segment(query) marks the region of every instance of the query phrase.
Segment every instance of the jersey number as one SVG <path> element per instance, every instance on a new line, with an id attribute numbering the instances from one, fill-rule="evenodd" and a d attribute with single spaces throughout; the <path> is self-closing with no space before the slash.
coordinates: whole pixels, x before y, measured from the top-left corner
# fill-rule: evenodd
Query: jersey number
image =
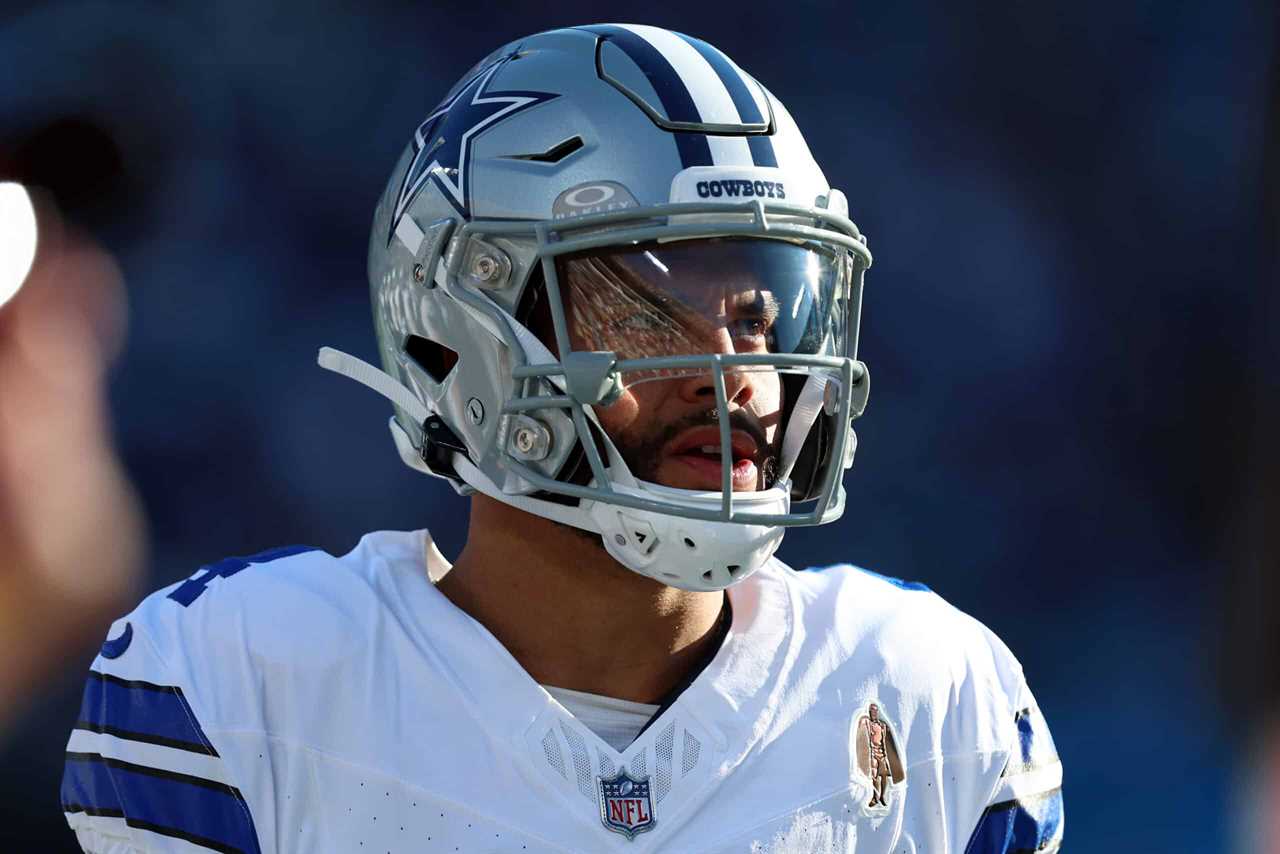
<path id="1" fill-rule="evenodd" d="M 204 567 L 194 576 L 181 584 L 168 594 L 168 598 L 173 600 L 185 607 L 189 606 L 204 593 L 210 581 L 216 577 L 228 578 L 255 563 L 262 563 L 310 551 L 315 551 L 315 547 L 294 545 L 270 550 L 247 557 L 230 557 Z"/>

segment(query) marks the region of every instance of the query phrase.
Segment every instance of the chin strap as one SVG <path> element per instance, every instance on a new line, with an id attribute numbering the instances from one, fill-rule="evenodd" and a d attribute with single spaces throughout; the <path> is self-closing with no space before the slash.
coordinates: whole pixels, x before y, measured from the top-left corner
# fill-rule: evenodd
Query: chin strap
<path id="1" fill-rule="evenodd" d="M 380 369 L 356 357 L 329 347 L 321 347 L 316 361 L 321 367 L 356 381 L 386 398 L 409 414 L 423 429 L 433 414 L 407 387 Z M 423 449 L 414 445 L 411 438 L 393 415 L 389 420 L 389 426 L 396 446 L 402 461 L 412 468 L 425 474 L 446 479 L 460 495 L 470 494 L 473 489 L 467 482 L 459 483 L 453 478 L 432 470 L 423 456 Z M 453 452 L 449 463 L 456 473 L 460 461 L 466 460 L 466 454 Z"/>
<path id="2" fill-rule="evenodd" d="M 826 377 L 818 374 L 810 374 L 799 394 L 783 438 L 780 454 L 780 468 L 777 479 L 778 483 L 788 479 L 813 426 L 823 409 L 825 387 L 830 380 Z"/>
<path id="3" fill-rule="evenodd" d="M 476 490 L 496 500 L 532 514 L 572 527 L 598 534 L 602 533 L 589 514 L 578 512 L 577 508 L 562 505 L 521 495 L 504 493 L 469 460 L 461 455 L 455 455 L 455 470 Z"/>
<path id="4" fill-rule="evenodd" d="M 431 416 L 431 412 L 408 388 L 380 369 L 356 357 L 330 347 L 322 347 L 319 351 L 317 361 L 319 366 L 354 380 L 383 396 L 408 413 L 420 425 Z"/>

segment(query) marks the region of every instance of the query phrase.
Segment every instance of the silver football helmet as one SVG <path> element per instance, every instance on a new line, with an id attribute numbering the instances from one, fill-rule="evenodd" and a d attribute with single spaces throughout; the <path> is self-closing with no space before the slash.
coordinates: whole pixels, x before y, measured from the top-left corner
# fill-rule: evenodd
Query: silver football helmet
<path id="1" fill-rule="evenodd" d="M 856 441 L 851 425 L 865 407 L 870 377 L 856 357 L 863 276 L 872 259 L 839 190 L 831 189 L 784 106 L 725 55 L 705 42 L 651 26 L 599 25 L 549 31 L 505 45 L 475 66 L 422 122 L 396 166 L 374 216 L 368 268 L 383 371 L 326 347 L 319 363 L 374 388 L 396 404 L 390 428 L 403 460 L 415 469 L 450 480 L 461 494 L 478 491 L 530 513 L 599 534 L 608 553 L 624 566 L 666 584 L 693 590 L 721 590 L 755 571 L 776 552 L 786 526 L 829 523 L 843 512 L 842 473 L 852 462 Z M 647 411 L 674 414 L 638 430 Z"/>

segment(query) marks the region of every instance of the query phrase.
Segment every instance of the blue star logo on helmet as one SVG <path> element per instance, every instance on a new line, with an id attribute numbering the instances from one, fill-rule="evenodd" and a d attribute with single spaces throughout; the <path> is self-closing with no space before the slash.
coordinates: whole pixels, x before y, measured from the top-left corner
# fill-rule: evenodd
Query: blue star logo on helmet
<path id="1" fill-rule="evenodd" d="M 491 91 L 488 87 L 494 76 L 508 63 L 518 58 L 518 51 L 513 51 L 483 68 L 460 87 L 457 93 L 443 102 L 416 129 L 412 142 L 414 155 L 401 185 L 392 217 L 388 244 L 406 210 L 429 180 L 433 182 L 463 218 L 471 217 L 471 173 L 472 143 L 481 133 L 513 115 L 556 98 L 559 94 L 530 91 Z"/>

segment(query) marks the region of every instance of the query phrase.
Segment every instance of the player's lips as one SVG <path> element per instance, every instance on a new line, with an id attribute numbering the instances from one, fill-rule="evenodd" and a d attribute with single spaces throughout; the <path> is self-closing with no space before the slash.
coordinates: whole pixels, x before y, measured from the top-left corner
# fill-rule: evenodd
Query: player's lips
<path id="1" fill-rule="evenodd" d="M 686 488 L 711 490 L 720 490 L 722 482 L 722 447 L 718 426 L 691 428 L 678 436 L 668 446 L 667 455 L 686 469 L 690 477 Z M 730 451 L 732 458 L 731 482 L 733 491 L 753 491 L 757 489 L 759 471 L 756 462 L 760 446 L 750 434 L 742 430 L 733 430 L 730 434 Z"/>

